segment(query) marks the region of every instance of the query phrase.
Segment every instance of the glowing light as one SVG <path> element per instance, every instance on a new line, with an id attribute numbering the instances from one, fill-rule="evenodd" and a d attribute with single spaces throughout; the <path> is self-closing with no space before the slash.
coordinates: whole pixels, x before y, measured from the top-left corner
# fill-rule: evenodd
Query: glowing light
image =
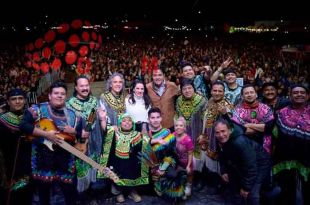
<path id="1" fill-rule="evenodd" d="M 244 27 L 237 27 L 231 26 L 229 29 L 229 33 L 242 32 L 258 33 L 269 32 L 276 32 L 280 29 L 278 27 L 272 28 L 256 28 L 252 26 Z"/>

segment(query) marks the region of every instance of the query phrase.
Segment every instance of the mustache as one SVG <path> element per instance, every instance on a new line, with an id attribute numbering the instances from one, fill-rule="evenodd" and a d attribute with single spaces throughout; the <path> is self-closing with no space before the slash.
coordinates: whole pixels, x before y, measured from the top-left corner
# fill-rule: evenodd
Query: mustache
<path id="1" fill-rule="evenodd" d="M 87 89 L 83 90 L 80 92 L 89 92 L 89 90 Z"/>

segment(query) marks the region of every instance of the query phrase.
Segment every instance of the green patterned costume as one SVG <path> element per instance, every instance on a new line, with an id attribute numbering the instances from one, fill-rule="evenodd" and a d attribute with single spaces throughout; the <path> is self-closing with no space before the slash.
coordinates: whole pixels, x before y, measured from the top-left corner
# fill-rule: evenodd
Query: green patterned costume
<path id="1" fill-rule="evenodd" d="M 149 170 L 148 166 L 144 163 L 142 163 L 138 156 L 138 153 L 144 152 L 149 142 L 149 138 L 139 132 L 135 131 L 127 131 L 129 132 L 122 131 L 119 124 L 119 130 L 115 131 L 113 127 L 108 126 L 105 138 L 104 137 L 103 150 L 99 162 L 103 166 L 113 167 L 113 171 L 118 175 L 120 179 L 117 185 L 119 186 L 134 187 L 140 185 L 144 185 L 149 183 Z M 98 172 L 97 177 L 100 178 L 105 178 L 105 176 Z M 126 117 L 131 117 L 125 114 L 120 116 L 120 120 Z"/>
<path id="2" fill-rule="evenodd" d="M 96 158 L 96 156 L 93 152 L 91 147 L 92 145 L 91 141 L 92 141 L 96 134 L 93 131 L 95 126 L 95 122 L 94 122 L 89 126 L 86 127 L 89 117 L 93 110 L 96 109 L 97 105 L 97 98 L 93 96 L 89 96 L 87 99 L 83 100 L 73 96 L 66 102 L 66 106 L 71 109 L 75 111 L 76 115 L 81 116 L 83 120 L 83 127 L 86 131 L 90 132 L 90 137 L 87 149 L 87 155 L 94 159 Z M 81 192 L 85 190 L 89 187 L 90 183 L 91 182 L 95 182 L 96 180 L 96 172 L 95 170 L 91 168 L 91 166 L 79 159 L 76 159 L 77 179 L 78 177 L 77 184 L 77 188 L 79 192 Z"/>

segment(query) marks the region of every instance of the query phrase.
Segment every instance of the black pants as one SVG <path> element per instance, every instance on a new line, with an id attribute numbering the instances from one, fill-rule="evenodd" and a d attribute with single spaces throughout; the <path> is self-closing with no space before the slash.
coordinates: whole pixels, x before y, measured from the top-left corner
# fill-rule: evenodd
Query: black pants
<path id="1" fill-rule="evenodd" d="M 9 199 L 8 200 L 9 192 L 6 188 L 5 190 L 1 189 L 0 192 L 0 204 L 7 205 L 22 205 L 20 204 L 27 205 L 32 205 L 32 203 L 33 189 L 32 184 L 28 184 L 28 185 L 19 189 L 15 191 L 11 191 Z"/>
<path id="2" fill-rule="evenodd" d="M 51 188 L 57 183 L 51 183 L 39 181 L 38 180 L 35 182 L 36 188 L 37 188 L 39 197 L 40 205 L 50 205 L 50 196 Z M 59 185 L 63 193 L 65 199 L 66 205 L 76 205 L 77 198 L 77 194 L 76 185 L 73 183 L 74 184 L 70 184 L 59 182 Z"/>

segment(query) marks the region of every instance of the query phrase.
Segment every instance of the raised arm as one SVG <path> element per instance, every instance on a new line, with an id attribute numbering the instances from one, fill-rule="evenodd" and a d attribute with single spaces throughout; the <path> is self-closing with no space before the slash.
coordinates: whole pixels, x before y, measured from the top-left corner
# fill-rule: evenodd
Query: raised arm
<path id="1" fill-rule="evenodd" d="M 219 68 L 215 71 L 211 77 L 211 81 L 212 83 L 216 81 L 218 78 L 220 74 L 223 70 L 224 69 L 228 67 L 233 61 L 230 57 L 228 59 L 223 62 Z"/>

